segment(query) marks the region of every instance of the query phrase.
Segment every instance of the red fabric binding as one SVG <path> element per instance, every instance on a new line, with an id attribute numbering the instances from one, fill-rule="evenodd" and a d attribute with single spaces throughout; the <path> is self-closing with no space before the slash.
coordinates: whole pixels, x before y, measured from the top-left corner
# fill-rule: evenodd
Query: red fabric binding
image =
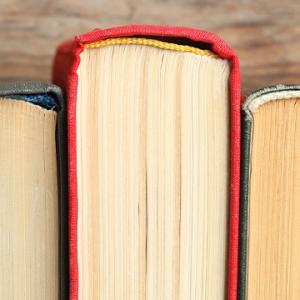
<path id="1" fill-rule="evenodd" d="M 70 300 L 78 300 L 78 272 L 77 249 L 77 218 L 78 214 L 77 193 L 76 152 L 76 105 L 78 78 L 77 71 L 80 61 L 80 54 L 84 49 L 84 44 L 103 40 L 108 38 L 138 35 L 147 36 L 160 36 L 181 37 L 188 38 L 192 40 L 206 43 L 211 45 L 212 50 L 221 57 L 231 62 L 230 88 L 231 135 L 230 140 L 231 151 L 230 162 L 231 171 L 230 188 L 230 203 L 229 207 L 230 211 L 229 232 L 228 265 L 227 279 L 228 287 L 227 300 L 237 300 L 238 249 L 240 180 L 240 105 L 241 98 L 239 62 L 233 50 L 218 36 L 206 31 L 198 30 L 182 27 L 139 25 L 130 25 L 128 26 L 119 27 L 103 30 L 97 29 L 87 34 L 76 36 L 74 40 L 68 41 L 59 46 L 55 59 L 53 71 L 53 81 L 62 87 L 67 96 L 68 121 L 69 189 L 69 217 L 70 291 Z"/>

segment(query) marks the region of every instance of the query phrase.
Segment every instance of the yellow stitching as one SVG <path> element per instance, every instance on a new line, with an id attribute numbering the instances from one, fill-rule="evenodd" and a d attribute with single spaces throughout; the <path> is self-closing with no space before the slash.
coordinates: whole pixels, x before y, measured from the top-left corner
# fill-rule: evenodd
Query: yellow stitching
<path id="1" fill-rule="evenodd" d="M 216 54 L 209 50 L 200 49 L 198 48 L 186 45 L 180 45 L 176 44 L 152 39 L 140 38 L 116 38 L 112 39 L 109 39 L 88 44 L 85 45 L 85 48 L 90 49 L 99 48 L 107 46 L 116 45 L 143 45 L 155 47 L 163 49 L 184 52 L 189 52 L 197 55 L 206 56 L 210 56 L 216 58 L 220 58 Z"/>

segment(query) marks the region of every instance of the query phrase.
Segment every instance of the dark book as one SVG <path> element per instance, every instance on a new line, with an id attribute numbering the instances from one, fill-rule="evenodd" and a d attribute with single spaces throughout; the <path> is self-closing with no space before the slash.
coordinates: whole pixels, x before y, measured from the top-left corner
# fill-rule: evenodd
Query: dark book
<path id="1" fill-rule="evenodd" d="M 66 256 L 66 199 L 67 188 L 65 180 L 65 161 L 66 153 L 64 144 L 66 140 L 64 109 L 64 104 L 61 92 L 58 86 L 39 83 L 7 83 L 0 85 L 0 181 L 1 185 L 0 194 L 0 299 L 29 299 L 33 300 L 65 298 L 67 261 Z"/>

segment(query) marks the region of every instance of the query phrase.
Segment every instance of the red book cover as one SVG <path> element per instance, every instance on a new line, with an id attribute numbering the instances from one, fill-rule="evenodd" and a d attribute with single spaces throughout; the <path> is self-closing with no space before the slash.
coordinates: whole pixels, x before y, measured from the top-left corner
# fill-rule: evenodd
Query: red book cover
<path id="1" fill-rule="evenodd" d="M 103 30 L 97 29 L 86 34 L 77 36 L 73 39 L 62 44 L 58 47 L 55 59 L 53 73 L 53 82 L 62 87 L 67 98 L 67 110 L 68 115 L 67 119 L 68 137 L 68 173 L 69 195 L 69 260 L 70 282 L 70 300 L 78 300 L 78 271 L 77 248 L 77 226 L 78 206 L 77 199 L 76 140 L 76 108 L 78 79 L 77 70 L 80 63 L 80 53 L 85 49 L 83 45 L 111 38 L 137 36 L 151 37 L 168 37 L 185 38 L 197 42 L 208 44 L 213 52 L 222 58 L 227 59 L 231 64 L 230 81 L 230 129 L 231 133 L 230 140 L 230 202 L 229 207 L 230 211 L 229 232 L 229 238 L 227 272 L 227 299 L 232 300 L 237 300 L 238 251 L 239 217 L 240 181 L 240 108 L 241 97 L 239 61 L 233 50 L 218 36 L 206 31 L 182 27 L 138 25 L 130 25 Z"/>

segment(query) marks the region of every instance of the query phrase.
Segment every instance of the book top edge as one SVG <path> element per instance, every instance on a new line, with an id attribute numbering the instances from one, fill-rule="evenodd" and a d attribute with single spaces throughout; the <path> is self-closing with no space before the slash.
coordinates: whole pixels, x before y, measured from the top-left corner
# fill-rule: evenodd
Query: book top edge
<path id="1" fill-rule="evenodd" d="M 68 53 L 72 52 L 78 54 L 83 50 L 85 45 L 94 43 L 108 39 L 127 37 L 141 36 L 147 38 L 155 37 L 178 38 L 188 39 L 195 42 L 199 42 L 208 45 L 212 48 L 210 50 L 222 58 L 230 60 L 237 60 L 237 56 L 233 49 L 219 36 L 211 32 L 205 30 L 185 27 L 162 25 L 153 25 L 132 24 L 123 26 L 104 29 L 95 29 L 89 32 L 75 36 L 75 37 L 60 44 L 57 50 L 62 53 Z"/>
<path id="2" fill-rule="evenodd" d="M 95 42 L 106 39 L 111 38 L 131 36 L 139 35 L 148 36 L 155 36 L 176 37 L 189 38 L 195 41 L 203 41 L 212 39 L 221 41 L 225 43 L 220 37 L 213 33 L 205 30 L 188 27 L 179 26 L 159 25 L 130 24 L 128 25 L 115 27 L 103 29 L 97 28 L 87 33 L 75 36 L 75 40 L 84 44 Z"/>
<path id="3" fill-rule="evenodd" d="M 251 117 L 251 113 L 255 112 L 260 106 L 268 102 L 277 100 L 282 99 L 287 99 L 296 98 L 300 97 L 300 85 L 290 85 L 278 84 L 280 85 L 269 86 L 258 90 L 252 93 L 251 95 L 247 97 L 243 105 L 243 110 L 250 119 Z"/>
<path id="4" fill-rule="evenodd" d="M 25 100 L 31 96 L 36 96 L 38 97 L 43 94 L 50 96 L 53 100 L 55 105 L 53 105 L 49 102 L 53 106 L 55 106 L 57 110 L 61 110 L 64 108 L 64 104 L 62 92 L 60 88 L 54 84 L 50 84 L 41 82 L 10 82 L 8 83 L 0 83 L 0 96 L 7 97 L 17 98 L 21 100 Z"/>

